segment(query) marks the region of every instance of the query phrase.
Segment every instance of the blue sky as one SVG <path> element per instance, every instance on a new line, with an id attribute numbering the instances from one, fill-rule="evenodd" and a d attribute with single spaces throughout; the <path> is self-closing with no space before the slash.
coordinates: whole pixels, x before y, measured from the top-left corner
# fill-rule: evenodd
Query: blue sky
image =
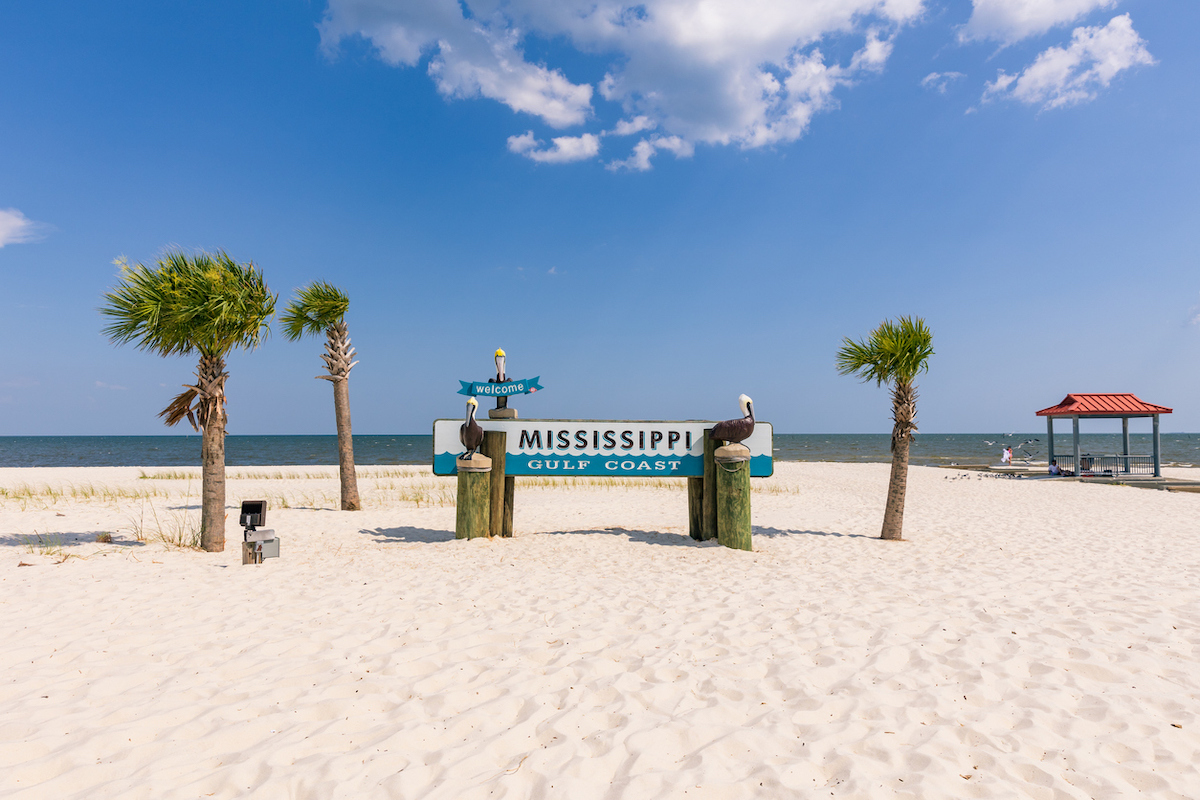
<path id="1" fill-rule="evenodd" d="M 887 392 L 835 374 L 834 354 L 843 336 L 861 337 L 884 318 L 916 313 L 931 323 L 937 352 L 920 384 L 919 421 L 924 432 L 1041 430 L 1033 412 L 1072 391 L 1127 391 L 1176 408 L 1165 430 L 1200 431 L 1200 269 L 1200 104 L 1199 3 L 1137 0 L 820 0 L 672 0 L 630 4 L 535 0 L 371 0 L 84 4 L 50 1 L 9 6 L 0 23 L 0 331 L 8 344 L 0 384 L 0 435 L 169 433 L 155 417 L 196 365 L 108 344 L 97 307 L 116 279 L 115 257 L 150 262 L 166 246 L 219 249 L 259 265 L 281 300 L 313 278 L 339 283 L 351 296 L 350 329 L 361 358 L 350 385 L 356 433 L 421 433 L 462 409 L 456 380 L 487 377 L 495 347 L 507 349 L 511 374 L 541 375 L 546 392 L 516 402 L 524 417 L 729 418 L 742 391 L 780 432 L 879 432 L 891 429 Z M 332 433 L 330 387 L 318 380 L 320 343 L 273 336 L 258 351 L 230 357 L 230 433 Z"/>

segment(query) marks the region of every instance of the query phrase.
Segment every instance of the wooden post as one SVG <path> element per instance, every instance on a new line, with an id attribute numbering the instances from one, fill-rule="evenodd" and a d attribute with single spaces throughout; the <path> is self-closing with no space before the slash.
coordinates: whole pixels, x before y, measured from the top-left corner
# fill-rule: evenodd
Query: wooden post
<path id="1" fill-rule="evenodd" d="M 511 538 L 513 535 L 513 513 L 515 489 L 515 477 L 511 476 L 506 476 L 504 480 L 503 515 L 503 523 L 501 536 L 505 538 Z"/>
<path id="2" fill-rule="evenodd" d="M 717 524 L 718 540 L 724 547 L 752 551 L 750 472 L 750 454 L 747 447 L 734 444 L 716 449 L 714 460 L 717 489 Z"/>
<path id="3" fill-rule="evenodd" d="M 489 528 L 490 482 L 491 463 L 488 457 L 476 453 L 471 460 L 457 459 L 456 463 L 458 475 L 456 519 L 456 539 L 468 539 L 487 537 Z"/>
<path id="4" fill-rule="evenodd" d="M 702 540 L 702 521 L 703 513 L 704 477 L 687 477 L 689 527 L 688 531 L 690 537 L 698 541 Z"/>
<path id="5" fill-rule="evenodd" d="M 1053 416 L 1047 416 L 1048 453 L 1048 464 L 1055 461 L 1054 440 L 1054 435 Z"/>
<path id="6" fill-rule="evenodd" d="M 254 543 L 247 542 L 243 541 L 242 546 L 242 564 L 244 565 L 261 563 L 258 560 L 255 550 Z"/>
<path id="7" fill-rule="evenodd" d="M 700 539 L 706 541 L 717 537 L 718 532 L 717 523 L 717 489 L 714 456 L 716 442 L 710 438 L 711 429 L 705 429 L 703 433 L 704 441 L 703 472 L 704 472 L 703 483 L 702 509 Z"/>
<path id="8" fill-rule="evenodd" d="M 502 431 L 485 431 L 481 452 L 489 458 L 492 466 L 489 485 L 490 497 L 490 510 L 488 532 L 489 538 L 503 536 L 505 525 L 505 501 L 506 477 L 505 473 L 506 433 Z M 508 521 L 509 534 L 511 537 L 511 515 Z"/>

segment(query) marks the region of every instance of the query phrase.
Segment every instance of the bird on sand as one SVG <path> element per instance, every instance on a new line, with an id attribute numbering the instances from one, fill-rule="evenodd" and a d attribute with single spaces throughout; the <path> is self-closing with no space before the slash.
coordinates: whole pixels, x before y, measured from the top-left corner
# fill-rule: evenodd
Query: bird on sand
<path id="1" fill-rule="evenodd" d="M 484 437 L 483 428 L 475 421 L 475 414 L 479 403 L 474 396 L 467 399 L 466 420 L 460 428 L 460 442 L 467 448 L 467 452 L 462 458 L 469 461 L 482 444 Z"/>
<path id="2" fill-rule="evenodd" d="M 711 430 L 710 439 L 730 444 L 742 442 L 752 434 L 755 426 L 755 420 L 753 410 L 753 400 L 748 396 L 742 393 L 737 400 L 744 416 L 740 419 L 728 420 L 717 423 Z"/>

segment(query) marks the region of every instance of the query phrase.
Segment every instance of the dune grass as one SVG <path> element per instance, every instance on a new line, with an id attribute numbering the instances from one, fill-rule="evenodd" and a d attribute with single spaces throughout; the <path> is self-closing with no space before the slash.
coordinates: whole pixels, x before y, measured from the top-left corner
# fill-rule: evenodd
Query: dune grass
<path id="1" fill-rule="evenodd" d="M 129 516 L 129 526 L 137 542 L 158 542 L 170 548 L 200 550 L 200 520 L 198 513 L 186 508 L 173 510 L 166 514 L 164 518 L 160 517 L 153 503 L 149 504 L 152 519 L 148 520 L 145 515 L 146 504 L 143 500 L 137 517 Z"/>
<path id="2" fill-rule="evenodd" d="M 332 466 L 323 471 L 293 470 L 268 470 L 232 469 L 227 471 L 227 480 L 325 480 L 338 478 L 337 466 Z M 430 474 L 415 468 L 375 467 L 360 467 L 355 468 L 359 477 L 369 479 L 422 477 Z M 139 480 L 188 480 L 201 478 L 200 470 L 187 468 L 148 472 L 140 470 Z"/>

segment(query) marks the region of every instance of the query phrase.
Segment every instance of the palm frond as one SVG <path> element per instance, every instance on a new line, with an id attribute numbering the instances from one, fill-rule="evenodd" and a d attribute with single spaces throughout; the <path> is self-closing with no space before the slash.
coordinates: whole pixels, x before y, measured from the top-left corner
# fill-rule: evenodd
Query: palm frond
<path id="1" fill-rule="evenodd" d="M 904 316 L 895 321 L 886 320 L 863 340 L 855 342 L 847 337 L 836 355 L 838 372 L 845 375 L 857 375 L 865 382 L 908 384 L 921 372 L 928 370 L 928 360 L 934 353 L 932 345 L 932 333 L 922 318 Z"/>
<path id="2" fill-rule="evenodd" d="M 164 252 L 153 266 L 131 264 L 123 258 L 116 262 L 121 269 L 118 287 L 106 294 L 100 312 L 113 321 L 102 330 L 116 344 L 132 343 L 165 356 L 198 353 L 207 356 L 223 356 L 234 348 L 253 349 L 266 337 L 277 297 L 270 292 L 261 273 L 252 263 L 239 264 L 223 251 L 188 254 L 178 249 Z"/>
<path id="3" fill-rule="evenodd" d="M 159 413 L 159 417 L 163 418 L 166 425 L 172 427 L 186 418 L 194 430 L 200 431 L 200 426 L 197 421 L 193 407 L 198 394 L 197 390 L 193 387 L 187 386 L 185 391 L 176 396 L 166 408 Z"/>
<path id="4" fill-rule="evenodd" d="M 286 308 L 280 318 L 284 333 L 287 338 L 294 341 L 305 335 L 318 335 L 338 323 L 342 322 L 349 305 L 349 298 L 342 290 L 324 281 L 316 281 L 296 291 L 296 295 Z"/>

